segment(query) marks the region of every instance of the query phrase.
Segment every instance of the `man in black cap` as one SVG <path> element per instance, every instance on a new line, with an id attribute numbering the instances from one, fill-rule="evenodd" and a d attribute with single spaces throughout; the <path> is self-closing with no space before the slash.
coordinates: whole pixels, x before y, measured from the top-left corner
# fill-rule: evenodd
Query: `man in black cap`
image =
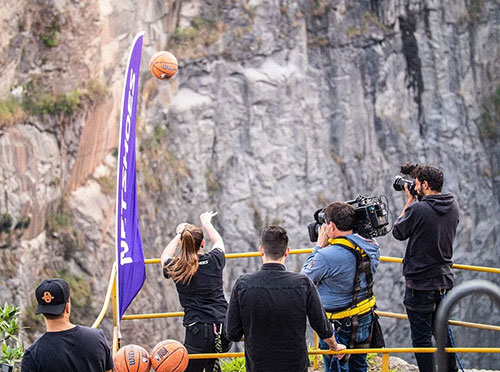
<path id="1" fill-rule="evenodd" d="M 26 372 L 111 372 L 113 368 L 112 354 L 107 341 L 102 331 L 100 330 L 72 324 L 69 320 L 71 307 L 70 300 L 70 291 L 67 282 L 62 279 L 46 279 L 36 288 L 36 297 L 38 304 L 35 314 L 43 314 L 46 325 L 46 333 L 26 350 L 22 360 L 21 371 Z"/>

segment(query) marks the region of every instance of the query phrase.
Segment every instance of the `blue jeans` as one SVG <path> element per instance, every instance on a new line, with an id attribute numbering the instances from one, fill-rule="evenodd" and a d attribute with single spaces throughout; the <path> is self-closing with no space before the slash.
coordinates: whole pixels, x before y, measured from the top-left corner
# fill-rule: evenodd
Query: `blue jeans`
<path id="1" fill-rule="evenodd" d="M 433 347 L 432 336 L 434 333 L 434 321 L 437 309 L 441 301 L 441 294 L 439 290 L 429 291 L 425 291 L 417 290 L 406 287 L 404 299 L 404 303 L 410 324 L 412 343 L 413 347 Z M 436 372 L 435 362 L 433 353 L 415 353 L 415 355 L 420 372 Z M 448 366 L 447 371 L 456 371 L 456 363 L 455 354 L 448 353 Z M 447 346 L 452 346 L 448 335 Z"/>
<path id="2" fill-rule="evenodd" d="M 349 355 L 345 355 L 341 360 L 337 360 L 333 355 L 323 355 L 324 367 L 324 372 L 366 372 L 367 369 L 366 354 L 350 354 L 349 358 L 347 362 L 343 361 Z M 372 317 L 371 312 L 365 315 L 363 314 L 359 320 L 358 318 L 358 325 L 356 337 L 356 343 L 364 343 L 370 335 Z M 352 330 L 352 326 L 349 321 L 339 326 L 340 322 L 334 321 L 337 342 L 346 345 L 348 348 L 350 342 Z M 329 348 L 328 344 L 321 339 L 318 346 L 323 350 L 328 350 Z"/>

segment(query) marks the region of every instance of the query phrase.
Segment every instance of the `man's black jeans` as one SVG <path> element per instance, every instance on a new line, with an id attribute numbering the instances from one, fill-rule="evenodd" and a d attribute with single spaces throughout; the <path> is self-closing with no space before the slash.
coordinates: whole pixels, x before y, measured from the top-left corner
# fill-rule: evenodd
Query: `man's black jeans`
<path id="1" fill-rule="evenodd" d="M 412 343 L 413 347 L 433 347 L 432 336 L 434 334 L 434 322 L 437 309 L 441 301 L 441 293 L 439 290 L 425 291 L 417 290 L 406 287 L 404 299 L 404 303 L 410 323 Z M 436 372 L 436 367 L 433 353 L 415 353 L 418 366 L 420 372 Z M 448 354 L 448 371 L 452 372 L 457 371 L 456 364 L 455 354 Z M 447 346 L 451 346 L 449 335 L 448 337 Z"/>

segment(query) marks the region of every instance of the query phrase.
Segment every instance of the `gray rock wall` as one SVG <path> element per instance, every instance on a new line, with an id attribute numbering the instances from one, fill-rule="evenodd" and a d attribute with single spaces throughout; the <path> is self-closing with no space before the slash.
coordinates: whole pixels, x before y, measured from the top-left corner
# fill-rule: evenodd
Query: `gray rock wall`
<path id="1" fill-rule="evenodd" d="M 141 229 L 146 257 L 158 257 L 180 221 L 198 222 L 198 214 L 212 208 L 219 212 L 215 221 L 230 252 L 256 251 L 260 229 L 268 223 L 281 223 L 289 230 L 292 248 L 310 247 L 306 228 L 315 210 L 330 201 L 352 199 L 358 194 L 386 195 L 395 219 L 404 203 L 403 194 L 392 190 L 392 181 L 403 161 L 434 164 L 445 171 L 445 190 L 456 195 L 462 211 L 455 251 L 456 263 L 498 267 L 500 182 L 498 142 L 500 103 L 495 94 L 500 87 L 499 35 L 500 7 L 496 1 L 268 1 L 225 1 L 147 1 L 137 2 L 44 2 L 7 4 L 0 28 L 9 30 L 0 39 L 0 65 L 5 73 L 0 86 L 0 99 L 8 99 L 11 90 L 39 77 L 54 92 L 75 90 L 92 92 L 90 80 L 105 86 L 103 95 L 85 94 L 76 112 L 53 115 L 28 115 L 19 123 L 0 126 L 0 213 L 8 212 L 16 222 L 28 216 L 32 219 L 22 238 L 12 239 L 8 248 L 0 250 L 2 277 L 0 298 L 22 306 L 28 322 L 33 289 L 41 278 L 62 273 L 79 282 L 88 312 L 78 318 L 90 325 L 100 309 L 113 259 L 115 158 L 112 153 L 116 143 L 125 59 L 136 31 L 145 30 L 137 154 L 138 191 Z M 163 279 L 158 265 L 147 265 L 148 280 L 129 312 L 180 311 L 173 284 Z M 164 338 L 183 338 L 179 319 L 122 322 L 123 341 L 151 347 Z M 402 312 L 403 280 L 399 263 L 381 263 L 376 279 L 379 310 Z M 177 76 L 169 81 L 154 80 L 147 70 L 149 57 L 158 50 L 173 50 L 181 64 Z M 474 299 L 458 306 L 454 319 L 498 324 L 500 316 L 484 298 Z M 407 321 L 383 319 L 388 346 L 411 346 Z M 456 344 L 466 346 L 496 346 L 495 332 L 456 329 Z M 228 261 L 224 280 L 228 297 L 234 280 L 243 272 L 257 270 L 261 263 L 255 257 Z M 45 29 L 37 13 L 60 20 L 60 44 L 48 49 L 38 38 Z M 388 236 L 379 238 L 383 256 L 403 256 L 405 244 Z M 465 355 L 467 367 L 490 368 L 499 364 L 498 356 Z M 478 277 L 500 283 L 496 274 L 456 271 L 456 282 Z M 298 270 L 306 256 L 294 254 L 287 262 L 289 270 Z M 102 324 L 110 338 L 110 317 Z"/>

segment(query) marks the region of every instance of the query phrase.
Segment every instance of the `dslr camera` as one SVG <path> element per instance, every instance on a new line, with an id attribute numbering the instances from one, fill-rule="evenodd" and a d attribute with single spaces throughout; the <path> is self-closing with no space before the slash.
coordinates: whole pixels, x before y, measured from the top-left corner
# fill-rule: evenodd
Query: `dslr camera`
<path id="1" fill-rule="evenodd" d="M 404 185 L 407 184 L 408 186 L 409 193 L 415 196 L 417 195 L 416 189 L 416 185 L 415 181 L 411 181 L 404 178 L 400 176 L 396 176 L 393 185 L 394 190 L 399 191 L 404 191 Z"/>
<path id="2" fill-rule="evenodd" d="M 353 232 L 358 234 L 366 238 L 369 238 L 386 235 L 388 232 L 388 212 L 387 203 L 383 200 L 381 196 L 365 196 L 359 195 L 356 199 L 344 202 L 353 206 L 355 210 L 355 220 Z M 318 238 L 318 231 L 322 224 L 326 223 L 324 211 L 324 208 L 317 210 L 314 214 L 314 221 L 308 225 L 308 229 L 309 237 L 311 242 L 316 242 Z"/>

